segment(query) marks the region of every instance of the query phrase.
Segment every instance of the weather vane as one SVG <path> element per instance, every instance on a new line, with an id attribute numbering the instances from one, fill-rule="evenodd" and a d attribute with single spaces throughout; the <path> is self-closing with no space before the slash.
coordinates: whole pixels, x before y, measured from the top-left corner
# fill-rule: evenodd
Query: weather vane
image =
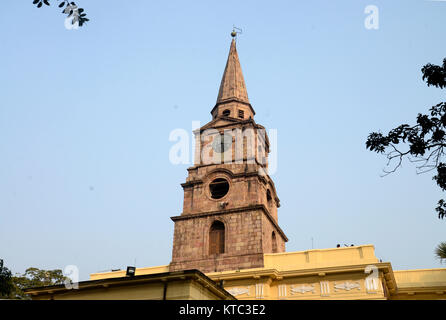
<path id="1" fill-rule="evenodd" d="M 242 29 L 235 27 L 235 25 L 233 25 L 233 29 L 231 33 L 231 36 L 234 38 L 236 38 L 238 34 L 242 34 Z"/>

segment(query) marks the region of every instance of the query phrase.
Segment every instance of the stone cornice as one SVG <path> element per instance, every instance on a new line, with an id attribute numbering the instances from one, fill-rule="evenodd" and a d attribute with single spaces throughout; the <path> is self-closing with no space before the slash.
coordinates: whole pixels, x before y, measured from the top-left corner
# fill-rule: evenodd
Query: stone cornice
<path id="1" fill-rule="evenodd" d="M 237 160 L 239 161 L 243 161 L 243 163 L 230 162 L 230 163 L 218 163 L 198 164 L 191 167 L 187 168 L 188 172 L 195 170 L 202 167 L 212 166 L 228 164 L 227 165 L 237 164 L 240 165 L 255 164 L 263 168 L 264 166 L 254 157 L 246 158 L 245 156 L 244 158 Z M 253 163 L 247 163 L 248 159 L 249 161 L 253 161 Z"/>
<path id="2" fill-rule="evenodd" d="M 255 111 L 250 103 L 239 100 L 241 99 L 233 98 L 229 98 L 231 99 L 226 99 L 216 103 L 214 107 L 213 108 L 210 113 L 212 114 L 216 108 L 220 106 L 221 105 L 233 102 L 242 104 L 248 106 L 253 114 L 254 115 L 256 114 Z"/>
<path id="3" fill-rule="evenodd" d="M 266 178 L 258 173 L 257 171 L 248 172 L 234 173 L 233 173 L 226 169 L 222 168 L 218 168 L 207 174 L 220 171 L 225 172 L 229 172 L 232 179 L 238 178 L 253 177 L 257 176 L 262 182 L 266 184 L 267 182 Z M 198 180 L 192 180 L 181 184 L 182 187 L 185 188 L 193 187 L 195 185 L 202 184 L 204 180 L 200 179 L 196 179 Z M 195 167 L 186 169 L 189 171 L 193 171 L 192 170 L 198 169 L 199 165 Z M 203 165 L 199 167 L 211 166 L 209 165 Z"/>
<path id="4" fill-rule="evenodd" d="M 288 271 L 282 271 L 275 269 L 264 269 L 260 268 L 240 270 L 235 270 L 231 272 L 213 273 L 206 274 L 212 279 L 227 280 L 243 279 L 252 278 L 253 276 L 268 277 L 275 279 L 279 279 L 297 277 L 318 276 L 323 277 L 332 274 L 355 272 L 359 272 L 364 273 L 364 277 L 368 276 L 364 272 L 365 268 L 370 264 L 359 264 L 355 265 L 351 265 L 327 267 L 306 269 L 300 269 Z M 376 266 L 380 271 L 389 272 L 390 263 L 375 263 Z"/>
<path id="5" fill-rule="evenodd" d="M 416 287 L 410 287 L 398 288 L 397 291 L 398 295 L 403 294 L 407 295 L 414 294 L 433 294 L 431 293 L 445 294 L 446 292 L 446 286 L 418 286 Z"/>
<path id="6" fill-rule="evenodd" d="M 186 188 L 189 188 L 194 186 L 195 185 L 201 184 L 204 182 L 201 180 L 192 180 L 194 181 L 185 182 L 187 183 L 183 183 L 180 185 L 184 188 L 182 189 Z"/>
<path id="7" fill-rule="evenodd" d="M 266 207 L 262 204 L 253 205 L 242 207 L 229 209 L 213 211 L 197 213 L 180 215 L 181 216 L 174 216 L 170 218 L 174 222 L 182 220 L 186 220 L 211 216 L 218 215 L 222 215 L 236 213 L 245 211 L 262 210 L 269 220 L 273 225 L 285 241 L 287 243 L 288 239 L 283 231 L 271 215 Z"/>
<path id="8" fill-rule="evenodd" d="M 222 116 L 217 118 L 206 124 L 200 128 L 193 131 L 194 134 L 202 133 L 204 130 L 209 129 L 217 129 L 215 130 L 221 129 L 226 127 L 230 127 L 236 125 L 246 125 L 250 124 L 251 125 L 256 129 L 265 129 L 265 127 L 261 125 L 256 123 L 253 119 L 240 120 L 228 117 L 227 117 Z M 218 125 L 214 125 L 214 124 L 218 119 L 228 120 L 226 121 L 231 121 L 231 123 L 222 124 Z M 266 134 L 267 142 L 268 147 L 269 145 L 269 141 Z"/>

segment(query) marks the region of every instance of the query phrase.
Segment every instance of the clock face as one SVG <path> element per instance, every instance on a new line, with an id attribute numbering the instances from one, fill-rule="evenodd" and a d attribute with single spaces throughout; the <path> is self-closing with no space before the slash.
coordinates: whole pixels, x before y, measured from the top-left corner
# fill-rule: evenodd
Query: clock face
<path id="1" fill-rule="evenodd" d="M 225 134 L 223 135 L 219 135 L 215 137 L 212 146 L 214 151 L 218 153 L 222 153 L 226 151 L 231 147 L 232 143 L 232 136 L 230 135 Z"/>

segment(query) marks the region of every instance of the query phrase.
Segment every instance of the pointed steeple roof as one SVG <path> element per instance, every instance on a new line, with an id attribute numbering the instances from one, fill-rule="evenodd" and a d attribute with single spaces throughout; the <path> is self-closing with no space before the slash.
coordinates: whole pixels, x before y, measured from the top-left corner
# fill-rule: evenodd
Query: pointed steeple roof
<path id="1" fill-rule="evenodd" d="M 235 39 L 232 39 L 228 58 L 224 72 L 221 82 L 216 104 L 220 104 L 229 101 L 237 101 L 249 104 L 249 101 L 246 87 L 240 64 L 239 58 L 237 52 Z"/>

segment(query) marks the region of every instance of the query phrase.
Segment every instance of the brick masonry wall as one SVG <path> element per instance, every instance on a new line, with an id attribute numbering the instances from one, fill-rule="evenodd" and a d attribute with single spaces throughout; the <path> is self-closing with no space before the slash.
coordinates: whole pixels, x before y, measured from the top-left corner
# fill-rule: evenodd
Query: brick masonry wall
<path id="1" fill-rule="evenodd" d="M 190 269 L 197 269 L 203 272 L 209 272 L 233 270 L 259 267 L 263 267 L 263 253 L 272 253 L 271 237 L 273 229 L 276 233 L 278 252 L 285 252 L 285 242 L 262 210 L 250 210 L 233 213 L 225 213 L 200 217 L 195 217 L 188 219 L 175 221 L 174 241 L 170 271 L 174 271 Z M 212 223 L 217 220 L 223 222 L 225 226 L 225 252 L 222 254 L 209 255 L 209 231 Z"/>
<path id="2" fill-rule="evenodd" d="M 207 216 L 184 220 L 175 221 L 174 240 L 172 259 L 170 270 L 173 271 L 184 269 L 198 269 L 203 272 L 208 272 L 240 269 L 244 268 L 263 267 L 263 249 L 262 240 L 263 236 L 262 227 L 263 222 L 262 218 L 263 212 L 259 210 L 249 211 Z M 209 231 L 212 224 L 216 219 L 223 222 L 225 226 L 225 253 L 217 255 L 209 255 Z"/>
<path id="3" fill-rule="evenodd" d="M 204 172 L 201 174 L 206 176 L 202 179 L 203 183 L 194 185 L 193 187 L 185 188 L 184 197 L 183 214 L 207 212 L 221 209 L 220 205 L 222 202 L 226 202 L 226 209 L 242 207 L 262 203 L 264 197 L 266 200 L 266 192 L 259 192 L 261 189 L 261 183 L 256 176 L 232 178 L 230 174 L 229 174 L 224 171 L 218 171 L 218 169 L 227 169 L 227 165 L 222 167 L 202 168 Z M 230 190 L 225 197 L 218 199 L 212 199 L 208 185 L 217 178 L 225 178 L 229 183 Z"/>
<path id="4" fill-rule="evenodd" d="M 263 232 L 263 249 L 264 253 L 273 253 L 272 238 L 272 233 L 275 232 L 275 235 L 277 247 L 277 252 L 275 253 L 285 252 L 285 242 L 284 240 L 278 231 L 265 215 L 262 217 L 263 223 L 262 222 Z"/>
<path id="5" fill-rule="evenodd" d="M 257 174 L 257 164 L 222 164 L 216 165 L 192 168 L 189 171 L 188 181 L 198 181 L 198 183 L 191 183 L 184 186 L 183 214 L 191 214 L 220 210 L 220 203 L 226 202 L 226 209 L 244 207 L 249 205 L 262 204 L 266 207 L 277 223 L 277 206 L 275 189 L 270 182 L 269 176 L 262 177 Z M 208 185 L 217 178 L 224 178 L 229 182 L 230 188 L 228 194 L 220 199 L 212 199 Z M 270 191 L 273 199 L 268 202 L 266 197 L 268 188 Z"/>
<path id="6" fill-rule="evenodd" d="M 263 267 L 263 253 L 272 253 L 272 232 L 276 232 L 277 246 L 277 252 L 285 252 L 285 240 L 262 208 L 266 208 L 273 220 L 277 222 L 277 207 L 279 203 L 273 183 L 269 176 L 260 174 L 262 166 L 257 162 L 248 163 L 246 159 L 240 159 L 242 163 L 200 164 L 188 169 L 188 175 L 186 183 L 182 184 L 184 191 L 183 211 L 179 217 L 173 217 L 175 224 L 172 257 L 170 271 L 197 269 L 203 272 L 210 272 L 243 269 L 248 268 Z M 209 254 L 209 233 L 211 225 L 216 220 L 221 221 L 225 226 L 225 249 L 223 254 Z M 219 199 L 212 198 L 209 185 L 213 181 L 220 178 L 227 180 L 229 184 L 229 190 L 226 195 Z M 267 200 L 267 190 L 271 192 L 271 201 Z"/>

